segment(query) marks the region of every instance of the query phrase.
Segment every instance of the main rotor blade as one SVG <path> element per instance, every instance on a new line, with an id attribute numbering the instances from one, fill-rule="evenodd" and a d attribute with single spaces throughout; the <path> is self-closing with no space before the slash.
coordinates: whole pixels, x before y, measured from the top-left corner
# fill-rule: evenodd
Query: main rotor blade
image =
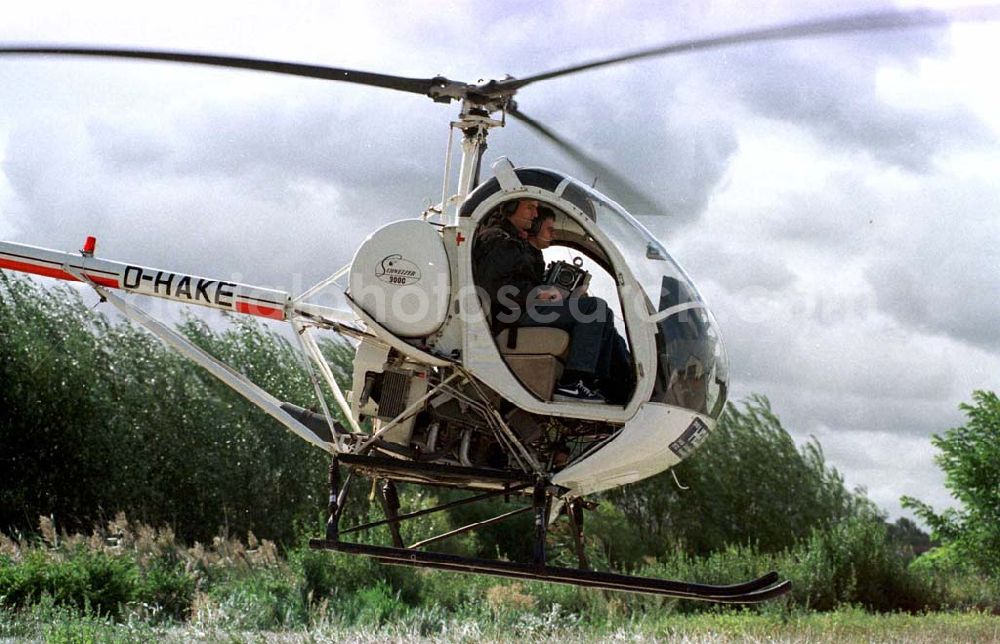
<path id="1" fill-rule="evenodd" d="M 507 113 L 551 141 L 590 172 L 594 173 L 601 191 L 606 193 L 637 214 L 667 214 L 665 210 L 653 199 L 644 194 L 640 189 L 605 164 L 592 157 L 573 144 L 554 133 L 551 129 L 523 113 L 516 106 L 509 106 Z"/>
<path id="2" fill-rule="evenodd" d="M 442 77 L 419 79 L 346 69 L 262 59 L 155 50 L 141 50 L 110 48 L 27 46 L 0 46 L 0 54 L 27 55 L 59 55 L 120 58 L 174 62 L 263 71 L 296 76 L 345 82 L 378 87 L 436 97 L 444 89 L 454 83 Z"/>
<path id="3" fill-rule="evenodd" d="M 497 86 L 507 90 L 516 90 L 535 82 L 629 61 L 758 42 L 796 39 L 839 34 L 947 25 L 953 22 L 1000 20 L 1000 5 L 985 5 L 944 10 L 887 11 L 828 19 L 822 19 L 682 41 L 571 66 L 527 77 L 496 81 Z"/>

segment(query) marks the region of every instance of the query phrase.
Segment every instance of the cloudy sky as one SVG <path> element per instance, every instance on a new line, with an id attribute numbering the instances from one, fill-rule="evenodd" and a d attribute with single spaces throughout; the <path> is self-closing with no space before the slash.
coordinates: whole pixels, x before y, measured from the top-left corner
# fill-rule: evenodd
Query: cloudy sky
<path id="1" fill-rule="evenodd" d="M 976 389 L 1000 389 L 1000 95 L 995 73 L 1000 23 L 755 45 L 610 68 L 528 86 L 517 96 L 520 108 L 620 170 L 660 202 L 665 212 L 642 217 L 695 279 L 719 319 L 732 357 L 733 399 L 764 393 L 798 441 L 818 438 L 830 462 L 892 516 L 900 515 L 899 495 L 911 494 L 940 507 L 951 504 L 928 437 L 963 422 L 957 407 Z M 378 224 L 415 215 L 439 200 L 449 121 L 457 109 L 416 96 L 312 80 L 169 64 L 5 57 L 0 60 L 0 238 L 70 251 L 94 233 L 103 257 L 298 291 L 349 261 L 357 244 Z M 686 38 L 830 15 L 830 3 L 813 0 L 742 2 L 634 2 L 376 3 L 272 2 L 74 3 L 40 0 L 4 7 L 1 42 L 136 46 L 282 59 L 420 77 L 440 74 L 460 80 L 522 76 L 581 61 Z M 590 181 L 585 170 L 516 123 L 492 134 L 486 162 L 505 154 L 521 165 L 548 165 Z M 839 3 L 839 13 L 917 6 L 866 0 Z"/>

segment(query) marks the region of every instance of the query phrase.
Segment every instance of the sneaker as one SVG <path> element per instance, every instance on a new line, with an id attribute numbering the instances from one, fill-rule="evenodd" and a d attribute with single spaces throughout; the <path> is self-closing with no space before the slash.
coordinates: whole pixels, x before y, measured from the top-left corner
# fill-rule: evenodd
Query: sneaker
<path id="1" fill-rule="evenodd" d="M 605 397 L 599 392 L 590 388 L 581 381 L 569 384 L 558 384 L 554 391 L 553 399 L 556 401 L 573 402 L 596 403 L 606 403 Z"/>

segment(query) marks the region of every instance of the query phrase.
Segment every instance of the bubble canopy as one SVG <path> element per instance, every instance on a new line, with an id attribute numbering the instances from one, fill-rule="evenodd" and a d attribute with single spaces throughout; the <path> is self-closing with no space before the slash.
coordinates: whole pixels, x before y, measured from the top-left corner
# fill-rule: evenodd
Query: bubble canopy
<path id="1" fill-rule="evenodd" d="M 728 359 L 717 323 L 693 282 L 660 242 L 638 220 L 619 205 L 596 190 L 572 178 L 547 169 L 535 168 L 518 168 L 515 173 L 522 184 L 552 193 L 554 206 L 567 202 L 575 208 L 562 207 L 562 212 L 572 219 L 582 213 L 605 239 L 574 235 L 572 231 L 564 231 L 564 238 L 602 264 L 608 262 L 608 255 L 599 249 L 603 244 L 612 243 L 624 260 L 625 266 L 604 267 L 626 276 L 619 295 L 624 299 L 642 298 L 649 314 L 636 323 L 647 328 L 642 329 L 629 328 L 629 336 L 654 331 L 656 340 L 657 366 L 650 402 L 669 404 L 717 419 L 725 407 L 729 376 Z M 469 216 L 481 202 L 501 189 L 497 178 L 485 182 L 471 193 L 461 209 L 461 216 Z M 511 198 L 526 198 L 534 195 L 515 192 Z"/>

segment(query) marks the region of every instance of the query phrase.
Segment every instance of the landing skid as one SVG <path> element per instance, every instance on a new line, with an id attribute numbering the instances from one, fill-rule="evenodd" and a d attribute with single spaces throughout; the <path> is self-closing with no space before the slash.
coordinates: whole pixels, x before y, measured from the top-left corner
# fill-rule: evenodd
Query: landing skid
<path id="1" fill-rule="evenodd" d="M 310 541 L 310 547 L 372 557 L 381 563 L 496 576 L 509 578 L 560 583 L 599 589 L 633 592 L 722 603 L 754 603 L 769 600 L 784 594 L 790 590 L 790 581 L 780 581 L 776 571 L 750 581 L 733 585 L 709 585 L 567 568 L 492 560 L 476 559 L 441 553 L 425 552 L 407 549 L 314 539 Z"/>
<path id="2" fill-rule="evenodd" d="M 584 551 L 583 512 L 586 502 L 579 499 L 569 499 L 562 509 L 569 521 L 579 568 L 551 567 L 546 562 L 546 539 L 552 504 L 559 490 L 543 479 L 533 481 L 493 470 L 416 463 L 379 457 L 338 455 L 331 461 L 329 518 L 325 538 L 311 540 L 309 547 L 371 557 L 381 563 L 572 585 L 590 588 L 650 594 L 675 598 L 737 604 L 758 603 L 778 597 L 790 591 L 791 584 L 772 572 L 743 583 L 731 585 L 712 585 L 634 576 L 590 570 Z M 473 558 L 423 550 L 427 545 L 493 524 L 526 512 L 534 512 L 532 563 L 525 563 Z M 530 498 L 530 504 L 490 518 L 405 546 L 399 527 L 402 522 L 458 506 L 501 497 L 507 500 Z M 382 482 L 377 486 L 385 519 L 345 528 L 339 525 L 349 483 L 356 473 Z M 401 514 L 395 482 L 399 480 L 450 487 L 460 483 L 462 487 L 484 490 L 475 495 L 437 506 Z M 341 541 L 342 536 L 381 527 L 389 527 L 393 547 Z M 340 466 L 346 466 L 350 474 L 341 486 Z"/>

